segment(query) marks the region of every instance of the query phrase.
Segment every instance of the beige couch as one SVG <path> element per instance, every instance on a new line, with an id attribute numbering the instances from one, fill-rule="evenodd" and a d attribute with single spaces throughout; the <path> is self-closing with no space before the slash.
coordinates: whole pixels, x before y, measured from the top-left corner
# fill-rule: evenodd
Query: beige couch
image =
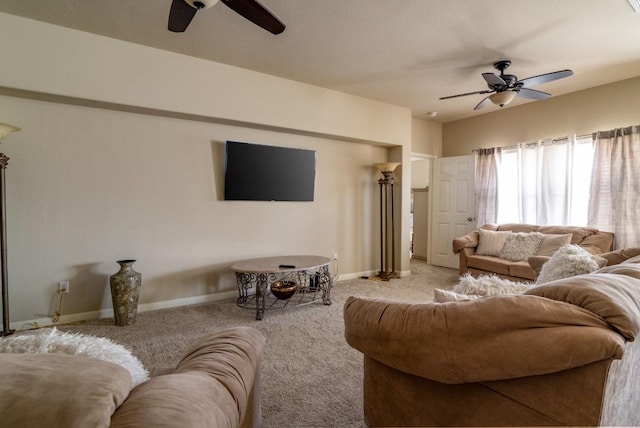
<path id="1" fill-rule="evenodd" d="M 175 369 L 149 379 L 131 390 L 131 377 L 128 371 L 116 364 L 83 356 L 60 354 L 0 354 L 0 427 L 51 427 L 55 428 L 140 427 L 257 427 L 261 426 L 260 367 L 265 338 L 258 330 L 248 327 L 234 327 L 208 336 L 195 343 Z"/>
<path id="2" fill-rule="evenodd" d="M 640 343 L 634 340 L 640 331 L 640 256 L 617 265 L 604 267 L 596 272 L 539 285 L 522 295 L 492 296 L 469 301 L 445 303 L 407 303 L 350 297 L 344 305 L 345 337 L 350 345 L 364 354 L 364 418 L 369 426 L 640 426 L 640 387 L 636 379 L 640 370 Z"/>
<path id="3" fill-rule="evenodd" d="M 494 274 L 507 279 L 518 281 L 535 281 L 537 274 L 527 260 L 516 261 L 510 260 L 498 255 L 488 255 L 478 254 L 481 231 L 524 233 L 536 232 L 553 237 L 559 237 L 563 235 L 572 234 L 568 243 L 578 245 L 597 255 L 611 251 L 613 247 L 614 233 L 600 231 L 594 228 L 567 226 L 542 226 L 523 224 L 506 224 L 502 225 L 488 224 L 481 227 L 464 236 L 453 240 L 453 254 L 459 254 L 459 275 L 469 273 L 475 276 L 482 275 Z M 550 257 L 554 247 L 550 245 L 541 257 Z"/>

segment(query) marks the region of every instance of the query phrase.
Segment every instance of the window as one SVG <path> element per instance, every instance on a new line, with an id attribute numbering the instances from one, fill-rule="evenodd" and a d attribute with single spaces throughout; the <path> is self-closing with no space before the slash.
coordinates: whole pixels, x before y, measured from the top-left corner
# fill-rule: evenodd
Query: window
<path id="1" fill-rule="evenodd" d="M 520 144 L 515 147 L 502 149 L 498 166 L 498 223 L 524 223 L 546 225 L 567 225 L 586 226 L 591 172 L 593 160 L 593 144 L 591 135 L 577 138 L 573 137 L 557 140 L 540 141 L 536 143 Z"/>

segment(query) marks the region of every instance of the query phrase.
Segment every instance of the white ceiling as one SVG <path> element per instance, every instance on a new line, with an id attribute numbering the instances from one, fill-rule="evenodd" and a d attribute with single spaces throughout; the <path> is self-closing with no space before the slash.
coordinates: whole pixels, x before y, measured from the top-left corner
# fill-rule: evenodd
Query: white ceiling
<path id="1" fill-rule="evenodd" d="M 287 25 L 285 32 L 275 36 L 250 23 L 221 3 L 198 13 L 185 33 L 171 33 L 166 28 L 171 0 L 0 0 L 0 11 L 98 34 L 279 76 L 410 108 L 415 117 L 424 117 L 430 110 L 438 113 L 434 120 L 446 122 L 493 111 L 500 108 L 492 105 L 475 113 L 472 108 L 483 98 L 481 94 L 441 101 L 439 97 L 487 89 L 481 72 L 495 72 L 491 64 L 502 59 L 513 60 L 508 72 L 522 78 L 568 68 L 574 70 L 575 76 L 533 87 L 556 96 L 640 75 L 640 15 L 624 0 L 260 0 L 264 5 Z M 517 98 L 508 108 L 528 102 L 543 102 Z M 185 79 L 189 79 L 189 71 L 185 70 Z"/>

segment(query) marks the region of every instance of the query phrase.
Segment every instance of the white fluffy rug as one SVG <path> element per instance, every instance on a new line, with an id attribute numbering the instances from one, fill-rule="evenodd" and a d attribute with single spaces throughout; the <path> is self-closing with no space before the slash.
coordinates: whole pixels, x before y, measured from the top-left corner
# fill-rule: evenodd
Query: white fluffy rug
<path id="1" fill-rule="evenodd" d="M 521 294 L 534 286 L 534 284 L 517 282 L 505 279 L 495 275 L 483 275 L 475 277 L 467 273 L 460 278 L 458 283 L 452 291 L 437 289 L 434 290 L 434 302 L 450 302 L 472 300 L 485 296 Z"/>
<path id="2" fill-rule="evenodd" d="M 496 275 L 482 275 L 478 277 L 474 277 L 469 274 L 465 274 L 460 279 L 459 283 L 454 287 L 453 291 L 460 294 L 484 296 L 506 294 L 519 294 L 524 292 L 531 288 L 534 284 L 517 282 L 501 278 Z"/>
<path id="3" fill-rule="evenodd" d="M 0 339 L 0 353 L 58 353 L 91 357 L 120 365 L 130 372 L 132 379 L 132 388 L 150 377 L 148 372 L 137 358 L 125 347 L 106 338 L 70 333 L 63 333 L 54 328 L 52 329 L 44 329 L 35 334 L 16 335 Z"/>

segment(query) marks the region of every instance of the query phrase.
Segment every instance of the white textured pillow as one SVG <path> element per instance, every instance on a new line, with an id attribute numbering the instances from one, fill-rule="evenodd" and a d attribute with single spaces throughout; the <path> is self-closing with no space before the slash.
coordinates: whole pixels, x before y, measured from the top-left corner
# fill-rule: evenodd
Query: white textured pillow
<path id="1" fill-rule="evenodd" d="M 479 243 L 476 250 L 476 255 L 482 255 L 500 257 L 507 237 L 513 233 L 509 231 L 494 231 L 482 229 L 479 229 Z"/>
<path id="2" fill-rule="evenodd" d="M 536 255 L 544 238 L 543 234 L 536 232 L 531 232 L 529 233 L 513 233 L 507 237 L 502 252 L 501 257 L 508 260 L 515 261 L 525 261 L 530 257 Z"/>
<path id="3" fill-rule="evenodd" d="M 545 234 L 539 249 L 536 255 L 541 256 L 551 256 L 560 248 L 571 243 L 573 234 L 569 233 L 567 234 Z"/>
<path id="4" fill-rule="evenodd" d="M 543 266 L 535 284 L 541 284 L 564 278 L 590 273 L 606 265 L 608 259 L 591 254 L 583 248 L 577 245 L 566 245 L 556 251 L 552 257 Z"/>

